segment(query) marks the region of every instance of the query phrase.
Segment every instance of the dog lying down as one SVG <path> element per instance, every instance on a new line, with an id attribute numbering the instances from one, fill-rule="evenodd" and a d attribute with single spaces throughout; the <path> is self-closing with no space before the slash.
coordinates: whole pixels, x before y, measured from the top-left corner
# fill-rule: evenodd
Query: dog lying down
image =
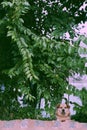
<path id="1" fill-rule="evenodd" d="M 56 117 L 58 121 L 64 122 L 68 120 L 70 120 L 70 106 L 67 104 L 58 104 L 56 108 Z"/>

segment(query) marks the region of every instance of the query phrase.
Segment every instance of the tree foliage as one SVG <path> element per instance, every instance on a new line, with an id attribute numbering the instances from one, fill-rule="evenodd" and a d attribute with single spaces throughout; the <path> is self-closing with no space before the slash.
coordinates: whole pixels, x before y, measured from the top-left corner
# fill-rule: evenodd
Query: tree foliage
<path id="1" fill-rule="evenodd" d="M 79 19 L 85 21 L 85 12 L 81 11 L 82 14 L 84 14 L 84 18 L 78 14 L 81 12 L 78 10 L 83 3 L 83 2 L 79 1 L 77 5 L 76 1 L 75 3 L 67 1 L 67 6 L 62 0 L 58 1 L 52 0 L 53 1 L 35 0 L 18 0 L 20 1 L 15 0 L 11 1 L 9 0 L 5 1 L 5 0 L 1 2 L 0 7 L 1 12 L 0 17 L 0 25 L 1 29 L 0 34 L 0 63 L 1 61 L 0 68 L 0 95 L 1 93 L 0 102 L 1 106 L 0 107 L 1 112 L 3 108 L 3 113 L 0 114 L 1 119 L 25 118 L 27 117 L 32 118 L 40 118 L 40 107 L 41 99 L 44 98 L 45 100 L 45 110 L 50 113 L 53 119 L 54 115 L 55 105 L 60 102 L 64 93 L 67 92 L 68 81 L 67 80 L 69 76 L 76 72 L 83 73 L 85 68 L 85 58 L 81 58 L 79 54 L 79 49 L 81 52 L 80 45 L 80 41 L 83 39 L 72 44 L 67 40 L 63 39 L 64 33 L 68 31 L 71 35 L 75 34 L 73 30 L 74 25 L 79 23 Z M 23 98 L 23 103 L 25 107 L 20 106 L 20 104 L 18 100 L 21 95 Z M 48 100 L 51 104 L 52 108 L 49 108 Z M 75 11 L 78 15 L 78 18 L 75 17 Z M 66 6 L 66 11 L 65 9 Z"/>
<path id="2" fill-rule="evenodd" d="M 82 90 L 78 90 L 74 91 L 74 94 L 80 97 L 81 101 L 82 101 L 82 105 L 81 106 L 76 103 L 75 102 L 75 106 L 74 110 L 76 110 L 76 115 L 74 115 L 73 114 L 72 119 L 76 120 L 80 122 L 87 122 L 87 110 L 86 112 L 87 104 L 86 102 L 87 98 L 87 92 L 86 88 L 83 87 Z"/>

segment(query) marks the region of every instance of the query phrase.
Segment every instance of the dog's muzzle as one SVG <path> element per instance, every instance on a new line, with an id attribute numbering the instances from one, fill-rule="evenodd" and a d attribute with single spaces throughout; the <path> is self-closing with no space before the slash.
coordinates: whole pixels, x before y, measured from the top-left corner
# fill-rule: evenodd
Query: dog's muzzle
<path id="1" fill-rule="evenodd" d="M 66 110 L 62 109 L 62 115 L 65 115 L 65 111 Z"/>

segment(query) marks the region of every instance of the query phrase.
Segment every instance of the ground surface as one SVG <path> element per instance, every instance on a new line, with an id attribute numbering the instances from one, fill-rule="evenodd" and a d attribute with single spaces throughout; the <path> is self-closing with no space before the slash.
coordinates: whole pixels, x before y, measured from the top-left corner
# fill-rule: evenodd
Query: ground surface
<path id="1" fill-rule="evenodd" d="M 72 121 L 61 122 L 57 121 L 45 121 L 37 120 L 25 119 L 23 120 L 18 120 L 4 121 L 0 121 L 0 130 L 87 130 L 87 123 L 80 123 Z"/>

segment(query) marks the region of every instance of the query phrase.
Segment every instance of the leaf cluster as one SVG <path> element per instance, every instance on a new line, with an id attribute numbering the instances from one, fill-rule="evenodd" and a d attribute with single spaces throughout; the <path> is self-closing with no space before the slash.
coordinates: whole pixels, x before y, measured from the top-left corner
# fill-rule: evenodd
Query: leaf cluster
<path id="1" fill-rule="evenodd" d="M 18 1 L 16 0 L 11 1 L 2 1 L 1 4 L 3 14 L 0 21 L 0 26 L 2 29 L 0 32 L 0 38 L 1 42 L 0 47 L 0 62 L 1 60 L 0 69 L 0 91 L 1 95 L 0 102 L 2 105 L 0 111 L 4 108 L 3 113 L 1 116 L 2 119 L 8 119 L 5 117 L 14 118 L 27 118 L 25 117 L 34 118 L 41 118 L 41 110 L 40 112 L 41 99 L 44 98 L 45 100 L 45 111 L 49 112 L 52 117 L 54 117 L 54 112 L 56 104 L 61 101 L 63 95 L 67 90 L 68 83 L 67 78 L 71 75 L 76 72 L 82 73 L 85 68 L 84 63 L 85 65 L 85 58 L 81 58 L 79 54 L 78 47 L 80 51 L 79 41 L 73 44 L 66 40 L 57 40 L 56 38 L 48 37 L 52 35 L 48 35 L 50 31 L 52 32 L 53 27 L 55 26 L 60 35 L 59 27 L 61 29 L 61 23 L 63 27 L 62 16 L 58 14 L 59 21 L 58 18 L 55 24 L 56 14 L 52 16 L 52 10 L 54 14 L 58 5 L 55 1 L 51 4 L 47 1 L 34 1 L 20 0 Z M 22 101 L 23 109 L 20 103 L 18 98 L 22 96 Z M 47 15 L 42 12 L 42 9 L 47 11 L 49 15 Z M 63 10 L 63 15 L 64 17 L 68 16 Z M 4 91 L 2 91 L 2 84 L 4 84 Z M 49 101 L 51 104 L 52 108 L 49 107 Z M 62 28 L 61 31 L 66 30 L 68 29 Z M 52 24 L 50 19 L 52 17 Z M 55 25 L 59 22 L 58 26 Z M 67 23 L 67 19 L 65 23 Z M 71 25 L 71 19 L 70 22 Z M 44 4 L 44 9 L 43 7 Z M 46 20 L 45 18 L 46 15 Z"/>

